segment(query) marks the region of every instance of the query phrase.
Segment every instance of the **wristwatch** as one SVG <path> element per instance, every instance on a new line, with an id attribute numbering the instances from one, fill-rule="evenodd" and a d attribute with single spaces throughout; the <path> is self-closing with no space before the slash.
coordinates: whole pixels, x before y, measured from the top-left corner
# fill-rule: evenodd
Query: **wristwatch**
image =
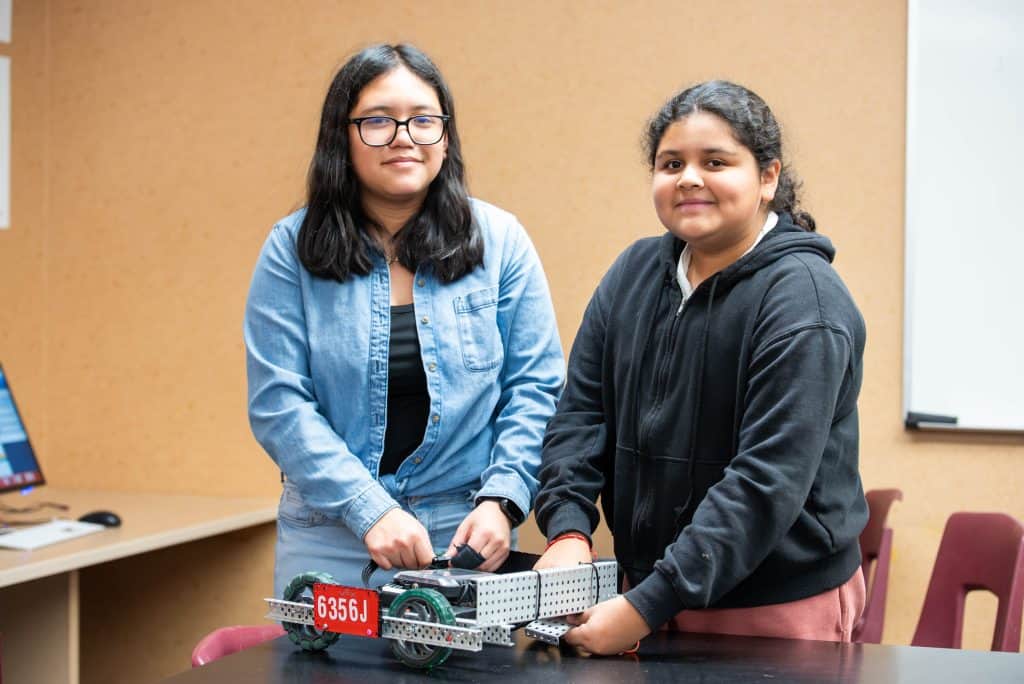
<path id="1" fill-rule="evenodd" d="M 516 527 L 525 521 L 526 516 L 513 501 L 505 497 L 489 496 L 479 497 L 476 501 L 477 506 L 484 501 L 494 501 L 498 503 L 502 512 L 510 522 L 512 527 Z"/>

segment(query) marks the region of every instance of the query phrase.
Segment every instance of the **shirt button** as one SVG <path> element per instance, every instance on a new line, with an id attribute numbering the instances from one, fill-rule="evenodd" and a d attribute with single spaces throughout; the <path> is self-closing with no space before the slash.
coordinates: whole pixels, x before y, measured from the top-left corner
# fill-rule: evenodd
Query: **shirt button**
<path id="1" fill-rule="evenodd" d="M 441 417 L 437 414 L 433 414 L 432 419 L 431 419 L 434 424 L 438 423 Z"/>
<path id="2" fill-rule="evenodd" d="M 422 458 L 420 457 L 416 457 L 412 460 L 415 464 L 419 464 L 422 462 Z"/>
<path id="3" fill-rule="evenodd" d="M 420 287 L 424 287 L 425 285 L 425 280 L 421 278 L 419 280 L 418 278 L 417 285 Z"/>
<path id="4" fill-rule="evenodd" d="M 428 370 L 431 372 L 435 372 L 437 367 L 437 363 L 432 362 L 428 364 Z"/>
<path id="5" fill-rule="evenodd" d="M 427 316 L 423 316 L 421 320 L 422 323 L 425 324 L 429 324 L 429 317 Z"/>

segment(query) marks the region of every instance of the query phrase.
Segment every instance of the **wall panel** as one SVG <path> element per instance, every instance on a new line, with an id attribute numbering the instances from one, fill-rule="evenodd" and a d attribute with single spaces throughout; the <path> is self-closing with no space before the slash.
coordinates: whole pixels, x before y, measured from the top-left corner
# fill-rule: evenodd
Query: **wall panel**
<path id="1" fill-rule="evenodd" d="M 265 495 L 278 490 L 276 471 L 250 435 L 247 423 L 241 326 L 245 294 L 255 257 L 272 222 L 298 206 L 324 92 L 335 68 L 356 48 L 375 40 L 416 41 L 440 63 L 454 88 L 473 193 L 519 214 L 540 250 L 553 290 L 564 344 L 568 349 L 590 293 L 613 257 L 638 236 L 659 233 L 638 144 L 644 121 L 676 87 L 695 80 L 724 76 L 753 86 L 773 105 L 788 135 L 791 159 L 805 182 L 807 205 L 839 250 L 836 264 L 863 310 L 869 331 L 862 402 L 862 471 L 867 487 L 900 486 L 906 494 L 891 516 L 897 531 L 887 641 L 909 643 L 944 519 L 955 509 L 1002 509 L 1024 519 L 1023 443 L 1013 439 L 908 435 L 900 425 L 906 14 L 903 4 L 877 0 L 852 5 L 799 1 L 687 5 L 659 2 L 396 2 L 370 14 L 365 3 L 300 0 L 291 3 L 211 1 L 53 0 L 43 3 L 16 2 L 14 55 L 35 77 L 16 71 L 15 214 L 26 223 L 0 238 L 0 353 L 44 378 L 46 386 L 20 390 L 33 423 L 45 424 L 45 468 L 62 485 L 233 495 Z M 265 543 L 244 568 L 244 584 L 270 583 L 271 543 Z M 523 546 L 538 549 L 539 536 L 527 528 Z M 82 619 L 100 620 L 98 605 Z"/>

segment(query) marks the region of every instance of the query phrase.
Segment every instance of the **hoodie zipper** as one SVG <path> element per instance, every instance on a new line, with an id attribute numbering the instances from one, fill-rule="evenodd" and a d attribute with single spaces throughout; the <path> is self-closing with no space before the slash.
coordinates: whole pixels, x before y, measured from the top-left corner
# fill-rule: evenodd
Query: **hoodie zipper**
<path id="1" fill-rule="evenodd" d="M 654 401 L 651 408 L 639 422 L 637 432 L 637 457 L 643 460 L 646 448 L 647 439 L 654 424 L 654 417 L 663 401 L 668 372 L 675 345 L 676 331 L 679 323 L 685 310 L 685 306 L 680 306 L 672 315 L 669 328 L 666 334 L 665 342 L 666 352 L 660 360 L 660 364 L 656 361 Z M 640 497 L 633 515 L 632 526 L 632 539 L 635 546 L 639 537 L 640 523 L 647 518 L 649 504 L 652 497 Z M 639 393 L 635 393 L 635 401 L 639 402 Z M 654 315 L 659 315 L 655 310 Z M 642 467 L 638 462 L 638 467 Z"/>
<path id="2" fill-rule="evenodd" d="M 664 395 L 667 391 L 667 377 L 676 342 L 676 329 L 686 311 L 693 307 L 687 305 L 702 288 L 707 288 L 706 283 L 711 282 L 704 328 L 701 337 L 697 384 L 695 401 L 699 403 L 702 393 L 702 378 L 710 320 L 711 309 L 718 280 L 717 274 L 698 286 L 676 311 L 670 324 L 665 352 L 655 378 L 655 399 L 650 410 L 646 414 L 638 431 L 638 455 L 644 453 L 654 424 L 654 418 L 664 400 Z M 697 410 L 695 406 L 690 422 L 691 437 L 687 446 L 688 470 L 688 492 L 686 501 L 676 516 L 676 527 L 679 528 L 679 520 L 692 503 L 695 454 L 693 452 L 695 447 L 694 432 L 696 428 Z M 640 522 L 646 518 L 650 497 L 642 497 L 635 511 L 633 523 L 633 540 L 636 541 L 639 535 Z M 682 530 L 676 529 L 676 535 Z"/>
<path id="3" fill-rule="evenodd" d="M 655 377 L 654 398 L 651 408 L 645 415 L 638 430 L 638 452 L 643 453 L 645 452 L 654 423 L 654 418 L 664 400 L 665 389 L 667 385 L 667 378 L 676 340 L 676 330 L 685 312 L 686 307 L 680 307 L 673 315 L 666 336 L 666 350 L 658 365 Z"/>

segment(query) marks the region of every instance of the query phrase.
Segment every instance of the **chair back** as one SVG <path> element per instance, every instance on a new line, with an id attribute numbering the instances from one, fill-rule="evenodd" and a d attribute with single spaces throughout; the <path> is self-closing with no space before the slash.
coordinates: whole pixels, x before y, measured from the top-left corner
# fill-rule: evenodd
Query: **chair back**
<path id="1" fill-rule="evenodd" d="M 999 599 L 991 650 L 1019 652 L 1022 615 L 1024 611 L 1024 526 L 1011 516 L 1000 513 L 973 513 L 959 512 L 951 515 L 945 527 L 912 645 L 954 648 L 961 648 L 965 596 L 971 590 L 984 589 L 995 594 Z"/>
<path id="2" fill-rule="evenodd" d="M 893 540 L 893 530 L 885 525 L 888 513 L 893 501 L 902 500 L 903 496 L 901 489 L 872 489 L 865 494 L 869 508 L 869 520 L 859 539 L 862 558 L 862 569 L 867 587 L 867 595 L 863 614 L 854 628 L 852 637 L 853 641 L 863 643 L 881 643 L 884 622 L 889 572 Z"/>
<path id="3" fill-rule="evenodd" d="M 201 639 L 192 652 L 192 668 L 198 667 L 233 653 L 284 635 L 285 631 L 279 624 L 268 624 L 264 625 L 250 625 L 223 627 L 215 630 Z"/>

